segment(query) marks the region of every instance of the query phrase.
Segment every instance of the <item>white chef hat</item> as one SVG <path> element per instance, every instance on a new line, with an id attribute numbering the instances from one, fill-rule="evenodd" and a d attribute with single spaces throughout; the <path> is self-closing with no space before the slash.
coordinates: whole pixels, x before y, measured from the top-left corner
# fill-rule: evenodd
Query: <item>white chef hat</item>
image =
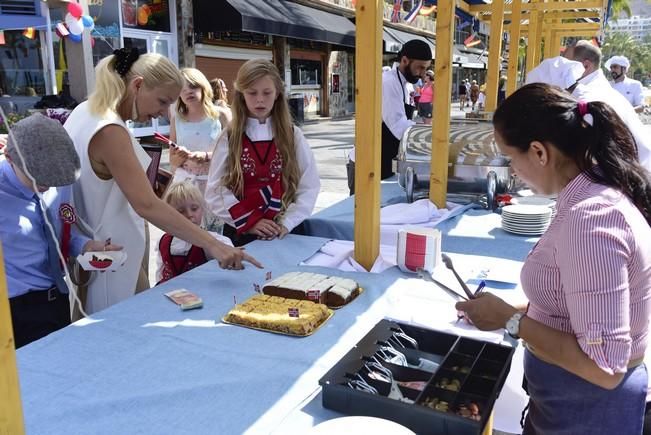
<path id="1" fill-rule="evenodd" d="M 579 78 L 584 74 L 585 69 L 582 63 L 565 58 L 561 56 L 557 56 L 543 61 L 526 75 L 526 84 L 540 82 L 560 87 L 566 89 L 574 85 Z"/>
<path id="2" fill-rule="evenodd" d="M 614 56 L 612 57 L 606 61 L 605 66 L 608 69 L 610 69 L 611 65 L 618 65 L 627 69 L 630 67 L 630 62 L 627 57 L 623 56 Z"/>

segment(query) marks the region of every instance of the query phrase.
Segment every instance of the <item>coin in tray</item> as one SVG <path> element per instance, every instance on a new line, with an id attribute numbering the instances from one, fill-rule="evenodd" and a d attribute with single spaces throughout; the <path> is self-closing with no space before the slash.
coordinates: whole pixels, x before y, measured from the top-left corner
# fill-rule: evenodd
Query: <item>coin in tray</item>
<path id="1" fill-rule="evenodd" d="M 77 261 L 84 270 L 89 271 L 113 271 L 118 269 L 126 262 L 127 254 L 125 251 L 90 251 L 77 256 Z"/>
<path id="2" fill-rule="evenodd" d="M 331 308 L 338 308 L 347 304 L 356 298 L 360 294 L 362 290 L 357 282 L 351 279 L 308 272 L 289 272 L 264 284 L 261 292 L 267 295 L 276 296 L 285 298 L 312 301 L 324 304 Z"/>
<path id="3" fill-rule="evenodd" d="M 315 332 L 322 324 L 332 316 L 333 312 L 325 305 L 306 300 L 299 300 L 267 295 L 255 295 L 243 303 L 237 305 L 227 313 L 222 320 L 223 322 L 276 333 L 297 336 L 308 336 Z"/>

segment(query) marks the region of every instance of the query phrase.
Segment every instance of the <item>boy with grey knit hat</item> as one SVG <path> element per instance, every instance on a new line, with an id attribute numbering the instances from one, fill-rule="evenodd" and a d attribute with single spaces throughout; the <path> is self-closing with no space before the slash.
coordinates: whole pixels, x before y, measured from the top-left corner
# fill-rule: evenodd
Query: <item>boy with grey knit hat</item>
<path id="1" fill-rule="evenodd" d="M 74 257 L 85 251 L 104 250 L 104 243 L 91 240 L 75 230 L 76 215 L 71 202 L 71 186 L 79 177 L 80 163 L 73 142 L 59 122 L 39 114 L 35 114 L 18 122 L 11 128 L 5 152 L 7 160 L 0 162 L 0 236 L 3 248 L 15 342 L 17 348 L 40 338 L 65 326 L 70 323 L 70 312 L 67 287 L 57 248 L 57 244 L 64 258 Z M 111 245 L 107 249 L 120 249 Z M 53 234 L 46 222 L 52 225 Z"/>

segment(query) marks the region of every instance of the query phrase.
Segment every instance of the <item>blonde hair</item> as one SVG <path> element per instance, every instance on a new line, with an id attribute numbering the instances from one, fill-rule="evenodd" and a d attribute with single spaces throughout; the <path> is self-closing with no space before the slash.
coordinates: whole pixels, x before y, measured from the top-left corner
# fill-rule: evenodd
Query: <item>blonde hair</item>
<path id="1" fill-rule="evenodd" d="M 186 84 L 193 88 L 201 88 L 201 101 L 204 114 L 211 119 L 218 119 L 219 114 L 213 102 L 213 90 L 209 82 L 203 73 L 197 69 L 193 68 L 184 68 L 180 70 L 184 78 Z M 179 94 L 176 105 L 176 112 L 183 120 L 188 112 L 188 108 Z"/>
<path id="2" fill-rule="evenodd" d="M 273 138 L 283 163 L 282 178 L 283 195 L 281 201 L 281 212 L 276 216 L 275 221 L 281 221 L 285 211 L 289 205 L 295 201 L 298 184 L 300 177 L 294 139 L 294 129 L 283 83 L 277 68 L 271 61 L 260 59 L 253 59 L 244 63 L 239 70 L 235 81 L 232 107 L 233 119 L 228 128 L 229 151 L 227 161 L 228 170 L 223 179 L 224 184 L 240 198 L 243 191 L 243 173 L 241 165 L 242 143 L 249 114 L 243 93 L 261 79 L 267 76 L 273 81 L 277 92 L 277 96 L 270 114 L 272 121 L 272 128 Z"/>
<path id="3" fill-rule="evenodd" d="M 206 206 L 204 198 L 198 187 L 188 181 L 184 181 L 182 182 L 176 182 L 168 186 L 162 199 L 165 202 L 173 207 L 187 201 L 191 201 L 200 205 L 202 210 L 206 211 Z"/>
<path id="4" fill-rule="evenodd" d="M 136 60 L 123 78 L 115 69 L 116 55 L 110 55 L 102 59 L 95 68 L 96 78 L 95 89 L 88 99 L 91 113 L 102 116 L 109 112 L 117 113 L 118 106 L 125 98 L 127 91 L 127 85 L 134 77 L 142 77 L 144 85 L 150 89 L 171 85 L 183 88 L 183 77 L 177 67 L 166 57 L 153 53 L 140 54 L 137 62 Z"/>
<path id="5" fill-rule="evenodd" d="M 213 91 L 213 102 L 216 104 L 221 101 L 228 105 L 226 96 L 223 89 L 224 83 L 221 78 L 215 78 L 209 81 Z"/>

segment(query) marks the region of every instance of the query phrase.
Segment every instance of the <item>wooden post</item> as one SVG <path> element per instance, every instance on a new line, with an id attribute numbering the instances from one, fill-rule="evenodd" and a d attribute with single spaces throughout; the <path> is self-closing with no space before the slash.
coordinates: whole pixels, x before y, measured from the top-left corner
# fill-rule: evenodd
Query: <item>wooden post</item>
<path id="1" fill-rule="evenodd" d="M 455 2 L 447 1 L 438 2 L 436 21 L 436 33 L 437 39 L 435 63 L 434 101 L 432 129 L 432 146 L 430 176 L 430 199 L 438 208 L 444 208 L 446 204 L 448 169 L 449 140 L 452 73 L 452 61 L 454 33 Z"/>
<path id="2" fill-rule="evenodd" d="M 0 246 L 0 404 L 0 434 L 24 435 L 23 418 L 15 354 L 15 345 L 13 334 L 11 316 L 9 306 L 8 292 L 1 243 Z"/>
<path id="3" fill-rule="evenodd" d="M 510 30 L 509 59 L 507 73 L 507 85 L 506 92 L 507 96 L 511 94 L 515 91 L 517 86 L 519 58 L 520 29 L 521 25 L 521 14 L 522 0 L 513 0 L 511 7 L 512 8 Z"/>
<path id="4" fill-rule="evenodd" d="M 483 432 L 482 431 L 482 435 L 492 435 L 493 433 L 493 423 L 494 411 L 489 417 Z"/>
<path id="5" fill-rule="evenodd" d="M 498 1 L 493 1 L 492 8 L 490 29 L 489 52 L 487 78 L 485 111 L 490 112 L 494 112 L 497 106 L 498 89 L 501 67 L 500 57 L 502 50 L 503 26 L 504 9 L 505 5 L 503 0 Z"/>
<path id="6" fill-rule="evenodd" d="M 536 35 L 538 16 L 535 10 L 530 15 L 530 20 L 528 26 L 529 30 L 527 38 L 526 71 L 527 73 L 536 66 L 535 60 L 536 58 L 536 50 L 539 49 L 539 45 L 537 46 L 538 39 Z M 537 0 L 532 0 L 532 2 L 537 2 Z"/>
<path id="7" fill-rule="evenodd" d="M 538 18 L 536 22 L 536 38 L 535 40 L 536 48 L 534 56 L 534 67 L 540 64 L 543 53 L 542 52 L 543 29 L 544 19 L 544 12 L 539 10 L 538 14 Z"/>
<path id="8" fill-rule="evenodd" d="M 369 271 L 379 254 L 380 230 L 380 199 L 381 123 L 382 89 L 381 84 L 381 65 L 384 0 L 358 0 L 356 4 L 356 61 L 355 82 L 356 104 L 355 143 L 355 197 L 354 248 L 355 260 Z"/>

